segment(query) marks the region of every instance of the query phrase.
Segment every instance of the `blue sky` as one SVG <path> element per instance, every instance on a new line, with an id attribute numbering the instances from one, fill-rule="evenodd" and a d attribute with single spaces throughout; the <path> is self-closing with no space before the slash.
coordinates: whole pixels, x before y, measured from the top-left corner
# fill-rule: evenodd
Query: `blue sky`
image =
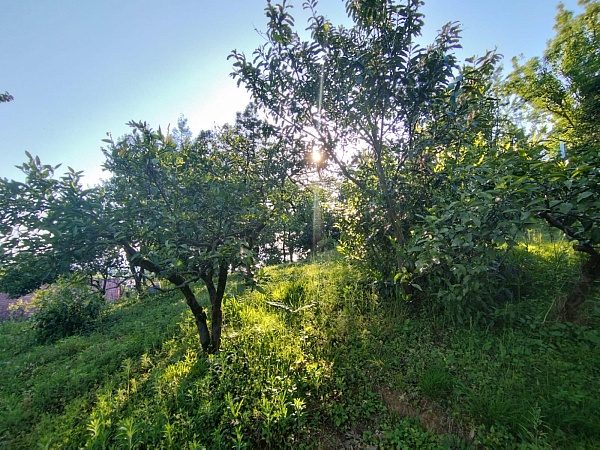
<path id="1" fill-rule="evenodd" d="M 186 115 L 193 133 L 234 120 L 236 111 L 242 110 L 250 99 L 247 93 L 230 78 L 231 64 L 227 57 L 234 48 L 250 54 L 263 40 L 256 31 L 265 29 L 264 0 L 0 0 L 0 92 L 7 91 L 15 97 L 15 101 L 0 104 L 0 177 L 22 179 L 21 173 L 14 167 L 25 160 L 25 151 L 39 156 L 44 163 L 67 165 L 86 172 L 86 182 L 94 184 L 102 177 L 102 140 L 110 130 L 115 138 L 129 131 L 125 123 L 132 119 L 147 121 L 153 128 L 173 126 L 180 114 Z M 426 16 L 422 44 L 431 42 L 439 28 L 448 21 L 461 21 L 463 29 L 463 49 L 458 55 L 463 58 L 495 48 L 505 56 L 505 66 L 510 67 L 510 57 L 523 53 L 527 58 L 540 55 L 552 36 L 557 0 L 426 0 L 422 11 Z M 335 24 L 349 23 L 345 15 L 343 0 L 321 0 L 319 9 Z M 567 10 L 581 11 L 575 0 L 564 0 Z M 302 0 L 293 0 L 296 15 L 300 17 Z"/>

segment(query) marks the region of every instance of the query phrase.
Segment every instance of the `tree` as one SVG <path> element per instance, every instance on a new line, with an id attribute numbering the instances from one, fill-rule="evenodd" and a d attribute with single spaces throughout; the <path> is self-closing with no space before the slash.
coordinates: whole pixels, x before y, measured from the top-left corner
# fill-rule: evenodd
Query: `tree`
<path id="1" fill-rule="evenodd" d="M 252 250 L 256 239 L 274 213 L 286 178 L 298 170 L 293 157 L 289 157 L 290 143 L 276 138 L 273 128 L 258 119 L 252 108 L 237 117 L 236 127 L 224 127 L 216 132 L 202 134 L 194 143 L 177 148 L 168 137 L 151 131 L 144 124 L 132 123 L 134 134 L 110 146 L 106 152 L 107 160 L 106 167 L 116 175 L 108 187 L 110 196 L 118 207 L 113 218 L 113 226 L 131 262 L 149 272 L 171 281 L 183 294 L 194 316 L 203 348 L 213 351 L 219 348 L 222 318 L 221 306 L 229 270 L 240 266 L 249 268 L 255 259 Z M 206 313 L 198 303 L 189 284 L 202 281 L 208 291 L 211 304 L 211 330 L 208 329 Z"/>
<path id="2" fill-rule="evenodd" d="M 310 39 L 304 42 L 294 28 L 294 20 L 290 12 L 291 5 L 286 1 L 276 5 L 268 3 L 266 13 L 269 21 L 265 35 L 267 42 L 253 53 L 252 59 L 235 50 L 230 56 L 234 61 L 233 76 L 249 90 L 257 103 L 267 111 L 291 134 L 305 136 L 316 141 L 323 151 L 326 161 L 333 163 L 351 185 L 346 191 L 353 206 L 354 240 L 355 252 L 378 265 L 381 254 L 392 254 L 388 264 L 375 267 L 379 277 L 388 278 L 401 270 L 405 261 L 404 250 L 410 231 L 419 214 L 432 200 L 427 195 L 427 186 L 434 184 L 435 176 L 432 166 L 439 150 L 461 145 L 470 127 L 479 120 L 482 102 L 487 100 L 473 90 L 470 104 L 455 101 L 461 93 L 472 88 L 469 77 L 478 75 L 479 67 L 461 71 L 452 52 L 458 45 L 458 24 L 446 24 L 430 46 L 423 48 L 414 43 L 423 24 L 419 0 L 411 0 L 402 3 L 386 0 L 345 2 L 347 11 L 354 20 L 353 28 L 335 27 L 316 11 L 317 1 L 311 0 L 304 4 L 311 14 L 309 25 Z M 496 62 L 497 56 L 491 53 L 478 61 L 485 71 Z"/>
<path id="3" fill-rule="evenodd" d="M 279 216 L 270 221 L 261 237 L 258 251 L 261 260 L 269 264 L 275 264 L 304 258 L 312 252 L 330 248 L 339 238 L 339 230 L 337 226 L 337 217 L 333 209 L 326 200 L 332 197 L 325 182 L 318 186 L 314 183 L 294 183 L 290 181 L 286 187 L 285 206 Z"/>
<path id="4" fill-rule="evenodd" d="M 530 210 L 544 220 L 547 224 L 560 230 L 574 242 L 574 248 L 588 255 L 588 262 L 584 264 L 581 277 L 567 301 L 565 315 L 570 319 L 582 302 L 594 279 L 600 275 L 600 80 L 598 76 L 600 69 L 600 2 L 593 0 L 580 0 L 579 4 L 585 8 L 584 12 L 576 16 L 559 4 L 555 25 L 556 35 L 549 42 L 542 58 L 536 57 L 522 65 L 515 59 L 514 68 L 505 85 L 507 92 L 516 95 L 530 114 L 528 119 L 538 125 L 548 124 L 547 133 L 537 144 L 545 150 L 524 166 L 531 179 L 533 201 L 530 205 Z M 559 153 L 560 143 L 564 144 L 566 149 L 564 156 Z"/>
<path id="5" fill-rule="evenodd" d="M 579 4 L 586 9 L 579 17 L 567 10 L 560 3 L 555 26 L 556 36 L 550 40 L 543 56 L 530 59 L 521 65 L 517 57 L 513 59 L 514 70 L 509 76 L 507 87 L 510 92 L 518 95 L 522 100 L 536 115 L 533 119 L 537 123 L 545 121 L 552 123 L 552 129 L 547 137 L 556 149 L 560 140 L 570 149 L 569 157 L 598 142 L 600 135 L 600 81 L 598 75 L 600 68 L 600 55 L 598 51 L 600 44 L 600 3 L 596 0 L 580 0 Z"/>
<path id="6" fill-rule="evenodd" d="M 105 249 L 104 238 L 98 224 L 98 213 L 102 208 L 101 192 L 96 189 L 84 189 L 81 184 L 82 172 L 77 172 L 70 168 L 61 178 L 55 178 L 55 173 L 60 166 L 43 165 L 39 159 L 27 153 L 29 160 L 20 166 L 26 177 L 24 182 L 0 180 L 0 263 L 2 274 L 0 281 L 1 287 L 14 296 L 30 292 L 44 283 L 52 282 L 60 275 L 68 273 L 74 264 L 83 269 L 102 260 Z"/>
<path id="7" fill-rule="evenodd" d="M 14 100 L 14 97 L 7 92 L 3 93 L 0 93 L 0 103 L 7 102 Z"/>
<path id="8" fill-rule="evenodd" d="M 189 144 L 193 137 L 193 134 L 190 129 L 188 125 L 188 119 L 181 114 L 177 122 L 177 127 L 173 130 L 172 134 L 175 141 L 178 147 L 180 147 L 185 144 Z"/>
<path id="9" fill-rule="evenodd" d="M 58 263 L 68 268 L 96 260 L 99 255 L 121 249 L 132 266 L 142 270 L 146 281 L 165 279 L 181 292 L 194 317 L 202 347 L 209 352 L 217 351 L 221 342 L 222 306 L 229 271 L 241 266 L 251 276 L 254 242 L 281 204 L 280 197 L 285 180 L 301 169 L 303 161 L 294 157 L 293 142 L 279 137 L 275 128 L 258 119 L 254 107 L 237 116 L 237 124 L 201 134 L 198 139 L 177 146 L 171 137 L 140 122 L 129 122 L 133 133 L 118 140 L 106 139 L 105 166 L 114 176 L 103 185 L 90 190 L 81 190 L 78 173 L 73 172 L 58 180 L 53 179 L 54 168 L 42 166 L 37 158 L 22 166 L 28 177 L 25 183 L 3 181 L 3 230 L 10 239 L 2 248 L 2 263 L 18 264 L 16 256 L 26 251 L 46 268 Z M 204 283 L 210 299 L 210 330 L 207 314 L 197 300 L 193 287 L 196 282 Z"/>

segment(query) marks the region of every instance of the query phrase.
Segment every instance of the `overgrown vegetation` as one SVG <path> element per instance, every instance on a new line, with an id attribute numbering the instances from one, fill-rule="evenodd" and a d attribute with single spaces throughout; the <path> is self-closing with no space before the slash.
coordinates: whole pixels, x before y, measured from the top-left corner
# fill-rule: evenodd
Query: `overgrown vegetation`
<path id="1" fill-rule="evenodd" d="M 31 154 L 22 166 L 26 182 L 0 179 L 0 287 L 16 295 L 57 279 L 59 283 L 36 295 L 33 319 L 0 328 L 0 445 L 9 448 L 485 448 L 594 448 L 600 446 L 599 332 L 600 216 L 597 86 L 599 2 L 580 0 L 585 12 L 576 17 L 559 7 L 556 33 L 543 57 L 516 66 L 506 81 L 499 80 L 498 56 L 491 53 L 459 63 L 452 51 L 458 46 L 459 26 L 449 23 L 428 48 L 414 45 L 423 24 L 419 0 L 345 1 L 352 27 L 335 27 L 317 12 L 317 0 L 307 0 L 309 40 L 295 31 L 291 3 L 267 4 L 266 42 L 249 57 L 233 51 L 234 74 L 256 101 L 230 125 L 201 133 L 194 140 L 183 117 L 172 134 L 155 131 L 142 122 L 130 122 L 131 135 L 107 140 L 105 167 L 113 176 L 99 186 L 83 189 L 80 172 L 70 169 L 61 177 Z M 105 309 L 99 293 L 59 276 L 73 272 L 101 278 L 132 278 L 137 293 Z M 145 285 L 165 281 L 184 297 L 187 308 L 168 290 L 156 296 L 143 295 Z M 288 262 L 285 266 L 256 268 L 259 263 Z M 310 254 L 312 263 L 293 263 Z M 337 246 L 341 255 L 323 250 Z"/>
<path id="2" fill-rule="evenodd" d="M 449 305 L 460 319 L 489 314 L 489 295 L 501 288 L 493 282 L 510 277 L 502 263 L 506 252 L 537 218 L 562 231 L 589 259 L 563 310 L 565 320 L 572 320 L 574 311 L 583 303 L 591 282 L 600 276 L 598 164 L 598 97 L 597 93 L 599 2 L 582 0 L 583 14 L 576 16 L 560 7 L 555 28 L 557 36 L 549 42 L 544 56 L 516 66 L 506 81 L 501 79 L 500 56 L 491 52 L 459 62 L 453 52 L 459 45 L 459 24 L 447 23 L 427 48 L 416 43 L 424 23 L 419 1 L 346 1 L 346 11 L 353 20 L 351 27 L 336 26 L 319 13 L 316 0 L 308 0 L 302 6 L 311 14 L 307 24 L 311 36 L 306 39 L 295 24 L 292 3 L 267 4 L 266 41 L 249 56 L 235 50 L 230 56 L 234 62 L 234 77 L 288 134 L 313 139 L 325 158 L 321 165 L 339 175 L 342 184 L 339 190 L 341 242 L 346 255 L 363 265 L 385 294 L 398 289 L 409 297 L 422 290 L 437 293 L 436 303 Z M 558 153 L 559 144 L 568 147 L 568 157 Z"/>
<path id="3" fill-rule="evenodd" d="M 512 282 L 519 284 L 520 296 L 506 300 L 487 325 L 457 324 L 452 315 L 440 315 L 433 311 L 415 314 L 409 301 L 382 299 L 358 271 L 331 252 L 319 262 L 267 268 L 265 292 L 239 292 L 235 284 L 224 298 L 224 344 L 219 354 L 209 355 L 198 350 L 196 332 L 184 303 L 169 294 L 127 299 L 111 306 L 92 330 L 45 345 L 39 343 L 30 322 L 0 324 L 1 448 L 84 448 L 477 448 L 594 448 L 600 444 L 600 412 L 599 353 L 600 296 L 597 289 L 580 323 L 557 323 L 555 314 L 576 268 L 577 259 L 564 241 L 532 233 L 528 239 L 510 252 L 510 260 L 527 262 L 528 271 L 517 273 Z M 199 298 L 208 308 L 208 298 Z"/>
<path id="4" fill-rule="evenodd" d="M 37 330 L 39 338 L 42 342 L 53 341 L 83 331 L 88 327 L 92 326 L 99 317 L 105 305 L 105 301 L 102 294 L 90 286 L 86 280 L 75 277 L 59 279 L 55 284 L 39 290 L 33 296 L 32 303 L 29 307 L 35 311 L 33 317 L 33 326 Z"/>

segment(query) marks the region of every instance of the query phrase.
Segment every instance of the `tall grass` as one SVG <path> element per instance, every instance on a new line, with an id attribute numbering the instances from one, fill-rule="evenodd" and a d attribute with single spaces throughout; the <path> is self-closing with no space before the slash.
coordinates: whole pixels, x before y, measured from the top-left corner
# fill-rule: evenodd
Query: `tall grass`
<path id="1" fill-rule="evenodd" d="M 202 354 L 191 316 L 182 300 L 171 294 L 128 300 L 112 306 L 92 332 L 65 338 L 51 345 L 40 345 L 28 323 L 0 323 L 0 448 L 228 449 L 233 448 L 512 448 L 592 448 L 600 446 L 599 318 L 600 300 L 597 295 L 590 300 L 581 323 L 562 324 L 553 319 L 552 310 L 575 271 L 577 260 L 564 243 L 532 236 L 511 256 L 522 271 L 511 282 L 520 284 L 520 293 L 498 310 L 495 321 L 487 325 L 447 326 L 450 322 L 424 311 L 416 313 L 405 300 L 379 298 L 374 288 L 353 268 L 331 254 L 323 260 L 268 268 L 264 292 L 239 290 L 233 282 L 224 304 L 225 321 L 222 351 L 215 355 Z"/>

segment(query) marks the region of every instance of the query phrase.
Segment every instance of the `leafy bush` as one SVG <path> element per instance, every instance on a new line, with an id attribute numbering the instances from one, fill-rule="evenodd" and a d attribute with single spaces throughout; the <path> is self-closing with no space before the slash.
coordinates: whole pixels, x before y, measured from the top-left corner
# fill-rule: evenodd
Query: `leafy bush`
<path id="1" fill-rule="evenodd" d="M 24 320 L 28 318 L 33 313 L 34 307 L 30 302 L 20 299 L 14 302 L 13 302 L 8 305 L 8 316 L 11 320 L 16 321 Z"/>
<path id="2" fill-rule="evenodd" d="M 466 323 L 481 316 L 490 315 L 501 302 L 513 297 L 513 293 L 508 290 L 504 273 L 508 251 L 514 244 L 512 240 L 520 233 L 514 221 L 496 217 L 496 212 L 483 202 L 477 205 L 467 204 L 463 201 L 440 205 L 431 209 L 431 214 L 425 217 L 422 226 L 416 228 L 410 247 L 407 252 L 416 270 L 408 276 L 409 272 L 397 277 L 419 289 L 429 293 L 430 306 L 460 323 Z M 519 267 L 510 269 L 519 272 Z"/>
<path id="3" fill-rule="evenodd" d="M 421 218 L 421 222 L 412 228 L 406 251 L 404 273 L 397 275 L 397 279 L 425 293 L 430 306 L 436 311 L 459 323 L 470 323 L 474 320 L 487 319 L 499 308 L 520 293 L 511 291 L 512 283 L 507 281 L 519 278 L 523 269 L 516 261 L 510 261 L 510 253 L 527 230 L 538 223 L 527 207 L 530 197 L 526 194 L 521 180 L 516 177 L 519 171 L 516 167 L 521 157 L 502 148 L 488 149 L 484 155 L 481 148 L 471 147 L 458 156 L 447 157 L 442 163 L 447 174 L 447 190 L 439 192 L 434 203 Z"/>
<path id="4" fill-rule="evenodd" d="M 69 336 L 88 328 L 99 316 L 105 303 L 101 294 L 95 290 L 81 279 L 74 276 L 74 278 L 62 278 L 47 288 L 37 291 L 33 298 L 35 312 L 33 316 L 34 326 L 38 330 L 40 341 L 45 342 L 54 341 L 63 337 Z"/>

